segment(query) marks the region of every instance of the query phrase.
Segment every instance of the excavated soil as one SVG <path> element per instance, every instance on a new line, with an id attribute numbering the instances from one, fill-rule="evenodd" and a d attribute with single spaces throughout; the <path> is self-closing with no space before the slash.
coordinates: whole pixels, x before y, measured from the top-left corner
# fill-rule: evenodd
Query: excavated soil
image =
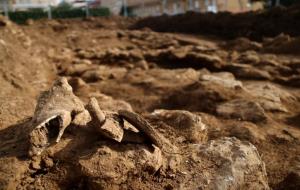
<path id="1" fill-rule="evenodd" d="M 1 17 L 0 22 L 0 170 L 0 189 L 269 189 L 299 189 L 300 168 L 300 50 L 297 35 L 281 34 L 261 42 L 254 42 L 245 37 L 227 41 L 214 37 L 194 34 L 164 33 L 155 32 L 148 28 L 137 30 L 126 29 L 136 20 L 94 18 L 73 20 L 51 20 L 31 21 L 23 26 L 17 26 Z M 74 126 L 70 126 L 63 136 L 60 142 L 51 147 L 39 158 L 29 158 L 28 153 L 30 125 L 38 95 L 50 87 L 57 76 L 65 76 L 73 88 L 73 92 L 86 104 L 90 97 L 96 97 L 102 110 L 115 111 L 122 109 L 132 110 L 144 116 L 163 137 L 177 148 L 175 152 L 168 153 L 155 149 L 148 143 L 120 143 L 107 139 L 96 133 L 87 129 Z M 278 25 L 277 30 L 284 29 Z"/>
<path id="2" fill-rule="evenodd" d="M 300 3 L 290 7 L 276 7 L 266 11 L 259 11 L 240 13 L 239 14 L 227 12 L 222 12 L 217 14 L 209 13 L 200 13 L 190 12 L 190 13 L 173 16 L 164 15 L 157 17 L 151 17 L 140 20 L 133 25 L 132 28 L 139 29 L 144 27 L 148 27 L 159 32 L 182 32 L 192 34 L 198 34 L 200 33 L 208 35 L 216 35 L 228 39 L 233 39 L 237 37 L 247 37 L 253 40 L 261 40 L 266 37 L 275 37 L 281 33 L 285 33 L 294 36 L 299 36 L 300 28 Z"/>

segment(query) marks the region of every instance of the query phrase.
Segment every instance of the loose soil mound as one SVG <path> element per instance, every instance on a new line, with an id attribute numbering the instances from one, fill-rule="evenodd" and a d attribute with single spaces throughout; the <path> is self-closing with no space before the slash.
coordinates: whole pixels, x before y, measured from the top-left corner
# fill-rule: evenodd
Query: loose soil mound
<path id="1" fill-rule="evenodd" d="M 261 40 L 265 37 L 273 37 L 278 35 L 281 33 L 285 33 L 294 36 L 300 36 L 300 5 L 298 5 L 293 7 L 287 8 L 280 7 L 265 11 L 241 13 L 242 14 L 233 14 L 226 12 L 216 14 L 210 13 L 195 13 L 191 12 L 186 14 L 173 16 L 167 16 L 167 15 L 142 19 L 132 26 L 133 29 L 140 29 L 146 27 L 158 32 L 176 32 L 192 34 L 202 34 L 215 35 L 229 39 L 240 37 L 247 37 L 254 40 Z"/>

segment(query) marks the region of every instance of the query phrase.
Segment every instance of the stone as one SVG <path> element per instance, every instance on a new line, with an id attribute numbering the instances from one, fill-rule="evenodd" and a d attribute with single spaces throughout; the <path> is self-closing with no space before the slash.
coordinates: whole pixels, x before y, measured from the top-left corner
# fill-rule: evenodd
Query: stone
<path id="1" fill-rule="evenodd" d="M 140 61 L 144 60 L 144 57 L 142 53 L 138 51 L 130 51 L 129 53 L 129 57 L 130 57 L 132 61 Z"/>
<path id="2" fill-rule="evenodd" d="M 149 68 L 148 63 L 144 60 L 143 60 L 136 62 L 135 65 L 136 68 L 140 68 L 144 70 L 148 70 Z"/>
<path id="3" fill-rule="evenodd" d="M 213 161 L 218 166 L 211 173 L 212 176 L 209 177 L 208 183 L 204 189 L 226 190 L 245 189 L 257 190 L 258 189 L 269 190 L 267 175 L 265 165 L 260 156 L 255 146 L 248 142 L 241 141 L 235 138 L 224 137 L 224 138 L 209 141 L 207 144 L 199 145 L 193 145 L 199 149 L 199 154 Z"/>
<path id="4" fill-rule="evenodd" d="M 93 82 L 101 80 L 105 80 L 113 78 L 115 79 L 119 79 L 125 76 L 127 72 L 127 69 L 122 67 L 113 67 L 103 66 L 99 66 L 99 67 L 92 70 L 88 70 L 81 75 L 82 79 L 85 81 L 89 82 Z"/>
<path id="5" fill-rule="evenodd" d="M 180 136 L 184 136 L 186 142 L 187 141 L 192 143 L 196 143 L 205 142 L 207 139 L 207 127 L 202 121 L 201 117 L 192 113 L 188 111 L 180 110 L 166 110 L 158 109 L 160 110 L 155 110 L 151 115 L 160 120 L 164 122 L 175 129 Z"/>
<path id="6" fill-rule="evenodd" d="M 253 50 L 258 51 L 262 48 L 262 44 L 261 44 L 257 42 L 252 41 L 247 38 L 245 38 L 241 37 L 243 38 L 238 38 L 232 41 L 231 41 L 225 45 L 225 47 L 229 47 L 230 48 L 238 51 L 242 51 Z"/>
<path id="7" fill-rule="evenodd" d="M 90 86 L 84 81 L 79 77 L 72 77 L 68 79 L 68 83 L 72 86 L 74 93 L 77 95 L 78 92 L 85 92 L 83 91 L 88 92 L 90 90 Z"/>
<path id="8" fill-rule="evenodd" d="M 282 101 L 296 101 L 295 97 L 285 90 L 278 87 L 272 84 L 268 83 L 252 83 L 254 84 L 249 84 L 245 86 L 246 91 L 248 91 L 252 96 L 256 97 L 256 100 L 265 110 L 270 111 L 288 112 L 287 108 L 285 106 Z"/>
<path id="9" fill-rule="evenodd" d="M 256 52 L 254 51 L 247 51 L 243 53 L 239 56 L 238 61 L 240 62 L 238 63 L 246 64 L 250 64 L 254 65 L 259 63 L 260 62 L 260 58 Z"/>
<path id="10" fill-rule="evenodd" d="M 79 76 L 83 74 L 85 72 L 89 70 L 93 70 L 95 68 L 90 66 L 92 65 L 81 63 L 79 64 L 72 64 L 71 66 L 67 67 L 66 71 L 64 71 L 64 74 L 70 76 Z"/>
<path id="11" fill-rule="evenodd" d="M 79 60 L 74 60 L 73 63 L 75 64 L 79 64 L 92 65 L 92 61 L 88 59 L 77 59 Z"/>
<path id="12" fill-rule="evenodd" d="M 198 64 L 203 65 L 204 68 L 213 69 L 218 69 L 222 68 L 223 64 L 224 64 L 222 60 L 219 56 L 215 55 L 211 55 L 202 53 L 199 53 L 191 52 L 187 54 L 185 58 L 186 59 L 197 62 Z"/>
<path id="13" fill-rule="evenodd" d="M 217 73 L 205 74 L 200 76 L 200 80 L 212 82 L 223 86 L 227 88 L 242 88 L 242 86 L 243 86 L 241 81 L 236 80 L 233 74 L 228 72 L 221 72 Z"/>
<path id="14" fill-rule="evenodd" d="M 131 105 L 127 102 L 122 100 L 114 99 L 110 96 L 100 93 L 91 93 L 90 95 L 91 97 L 95 97 L 101 106 L 102 109 L 104 110 L 117 111 L 121 109 L 123 109 L 131 111 L 133 110 Z"/>
<path id="15" fill-rule="evenodd" d="M 272 39 L 268 39 L 264 40 L 263 44 L 264 48 L 266 48 L 270 49 L 275 48 L 284 44 L 287 42 L 291 41 L 291 37 L 290 36 L 283 33 L 280 34 L 274 38 Z"/>
<path id="16" fill-rule="evenodd" d="M 91 59 L 95 56 L 95 52 L 86 50 L 80 50 L 77 52 L 77 56 L 80 58 L 85 59 Z"/>
<path id="17" fill-rule="evenodd" d="M 234 63 L 227 66 L 226 65 L 226 70 L 227 70 L 235 75 L 235 77 L 241 78 L 243 79 L 260 80 L 272 80 L 272 77 L 268 71 L 262 70 L 256 68 L 251 65 L 241 64 Z"/>
<path id="18" fill-rule="evenodd" d="M 248 141 L 255 144 L 265 140 L 265 134 L 259 130 L 259 127 L 254 124 L 250 122 L 239 122 L 235 124 L 228 126 L 229 130 L 230 136 L 238 138 L 239 140 L 243 140 Z"/>
<path id="19" fill-rule="evenodd" d="M 259 122 L 266 121 L 267 117 L 264 110 L 258 103 L 251 101 L 240 99 L 234 99 L 236 100 L 231 100 L 221 104 L 217 106 L 217 114 L 225 118 L 237 119 L 241 120 L 255 122 L 253 123 Z"/>

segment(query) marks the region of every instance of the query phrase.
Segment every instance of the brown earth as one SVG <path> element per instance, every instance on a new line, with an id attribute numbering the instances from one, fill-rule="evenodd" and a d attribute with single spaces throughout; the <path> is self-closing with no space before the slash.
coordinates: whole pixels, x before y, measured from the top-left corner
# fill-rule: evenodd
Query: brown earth
<path id="1" fill-rule="evenodd" d="M 140 20 L 133 25 L 132 28 L 137 29 L 147 27 L 158 32 L 177 32 L 195 34 L 216 35 L 228 39 L 234 39 L 237 37 L 247 37 L 251 39 L 260 41 L 267 37 L 275 37 L 281 33 L 285 33 L 291 36 L 300 36 L 300 3 L 289 7 L 276 7 L 266 11 L 265 10 L 249 12 L 239 13 L 222 12 L 217 14 L 209 13 L 199 13 L 191 12 L 174 16 L 165 15 L 156 17 L 151 17 Z"/>
<path id="2" fill-rule="evenodd" d="M 0 81 L 1 85 L 0 102 L 0 189 L 269 189 L 299 189 L 300 161 L 300 66 L 299 47 L 286 52 L 290 43 L 292 47 L 297 47 L 296 38 L 283 34 L 260 43 L 243 38 L 227 41 L 207 36 L 152 32 L 148 27 L 140 30 L 126 30 L 135 20 L 93 18 L 81 20 L 46 20 L 31 22 L 27 25 L 17 26 L 0 17 Z M 32 118 L 39 93 L 48 88 L 58 76 L 66 76 L 75 93 L 86 104 L 90 97 L 96 97 L 102 110 L 115 111 L 122 109 L 132 110 L 143 115 L 166 140 L 175 147 L 176 152 L 168 153 L 143 143 L 118 143 L 105 138 L 95 132 L 71 125 L 63 136 L 60 142 L 52 146 L 40 157 L 29 158 L 27 154 L 29 145 L 28 138 Z"/>

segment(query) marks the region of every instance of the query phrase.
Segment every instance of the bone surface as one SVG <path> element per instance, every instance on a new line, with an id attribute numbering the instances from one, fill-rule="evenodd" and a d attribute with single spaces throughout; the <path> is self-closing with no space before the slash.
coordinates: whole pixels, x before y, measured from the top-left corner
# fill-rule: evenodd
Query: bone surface
<path id="1" fill-rule="evenodd" d="M 76 125 L 86 125 L 86 123 L 90 121 L 89 113 L 85 110 L 84 106 L 80 99 L 73 94 L 72 87 L 68 83 L 66 78 L 60 78 L 55 81 L 53 85 L 49 90 L 44 92 L 39 96 L 37 104 L 34 115 L 31 122 L 32 127 L 32 131 L 30 134 L 30 142 L 31 144 L 29 152 L 29 156 L 39 155 L 51 144 L 59 142 L 67 126 L 68 126 L 72 123 Z M 73 122 L 71 118 L 75 118 Z"/>
<path id="2" fill-rule="evenodd" d="M 118 112 L 120 116 L 131 124 L 139 130 L 151 140 L 153 144 L 160 148 L 164 149 L 164 143 L 162 139 L 152 126 L 142 117 L 136 113 L 125 110 L 119 110 L 119 112 Z"/>
<path id="3" fill-rule="evenodd" d="M 120 117 L 115 113 L 111 112 L 107 112 L 105 113 L 101 110 L 97 101 L 95 98 L 91 98 L 87 106 L 86 106 L 91 115 L 92 119 L 93 120 L 89 124 L 93 127 L 104 136 L 110 139 L 112 139 L 118 142 L 121 142 L 123 138 L 124 132 L 123 127 L 123 123 Z"/>

